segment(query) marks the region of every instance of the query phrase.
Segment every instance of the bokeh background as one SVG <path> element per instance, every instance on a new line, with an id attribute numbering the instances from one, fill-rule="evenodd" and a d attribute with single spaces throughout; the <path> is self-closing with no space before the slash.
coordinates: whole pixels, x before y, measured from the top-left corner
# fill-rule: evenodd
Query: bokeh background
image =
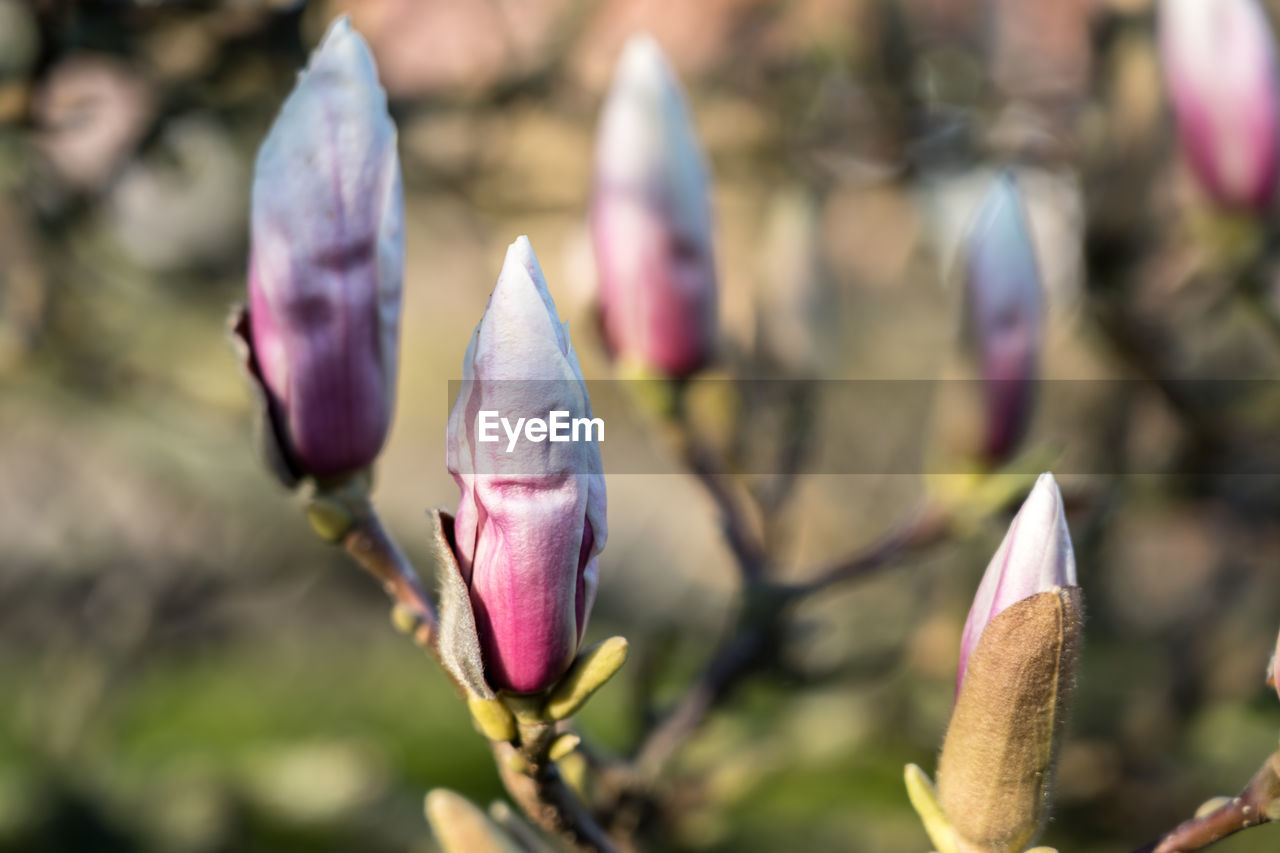
<path id="1" fill-rule="evenodd" d="M 1059 462 L 1090 617 L 1079 690 L 1046 842 L 1067 851 L 1126 852 L 1189 815 L 1203 799 L 1239 790 L 1280 736 L 1280 701 L 1262 682 L 1280 616 L 1280 423 L 1271 386 L 1177 380 L 1273 379 L 1280 362 L 1279 312 L 1265 234 L 1213 221 L 1183 170 L 1160 83 L 1149 0 L 705 0 L 372 0 L 341 2 L 0 2 L 0 849 L 19 851 L 432 851 L 421 796 L 441 784 L 484 802 L 502 794 L 486 749 L 436 666 L 390 628 L 381 590 L 310 534 L 297 504 L 264 473 L 251 447 L 249 399 L 223 332 L 229 304 L 243 297 L 252 156 L 308 52 L 332 16 L 345 11 L 373 46 L 398 124 L 407 195 L 407 262 L 400 404 L 375 494 L 389 526 L 416 558 L 426 554 L 426 508 L 457 501 L 443 458 L 448 392 L 510 240 L 529 234 L 592 379 L 610 376 L 591 318 L 592 262 L 584 228 L 596 115 L 621 43 L 637 29 L 657 36 L 683 78 L 714 175 L 724 376 L 925 380 L 950 375 L 957 354 L 959 300 L 949 267 L 969 215 L 998 165 L 1012 165 L 1027 196 L 1050 307 L 1044 388 L 1030 446 L 1068 435 L 1084 456 Z M 752 682 L 699 734 L 676 768 L 685 815 L 671 830 L 672 849 L 918 851 L 928 846 L 900 783 L 906 761 L 932 768 L 950 708 L 959 635 L 973 589 L 1009 518 L 1002 513 L 934 551 L 806 607 L 785 650 L 789 673 Z M 735 576 L 708 500 L 673 460 L 649 474 L 610 475 L 610 534 L 592 635 L 627 634 L 636 656 L 582 716 L 581 729 L 604 750 L 627 750 L 652 705 L 668 702 L 714 646 L 734 607 Z M 913 506 L 925 484 L 909 470 L 897 476 L 806 476 L 770 521 L 794 576 L 873 539 Z M 884 443 L 874 415 L 851 425 L 822 421 L 813 443 Z M 1276 850 L 1280 832 L 1264 826 L 1220 845 L 1224 853 Z"/>

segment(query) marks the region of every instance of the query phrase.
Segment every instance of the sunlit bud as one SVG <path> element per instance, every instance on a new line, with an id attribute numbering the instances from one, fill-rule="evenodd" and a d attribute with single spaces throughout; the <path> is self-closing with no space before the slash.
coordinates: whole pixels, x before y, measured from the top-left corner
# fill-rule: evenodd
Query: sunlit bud
<path id="1" fill-rule="evenodd" d="M 963 265 L 966 308 L 966 331 L 981 377 L 986 412 L 981 451 L 987 462 L 1003 462 L 1013 453 L 1024 435 L 1032 414 L 1043 332 L 1043 297 L 1034 244 L 1018 188 L 1009 173 L 998 177 L 982 201 L 964 244 Z"/>
<path id="2" fill-rule="evenodd" d="M 968 659 L 977 645 L 986 626 L 1005 609 L 1028 597 L 1060 587 L 1077 586 L 1075 561 L 1060 491 L 1051 473 L 1040 474 L 1033 488 L 1016 515 L 998 549 L 988 566 L 976 593 L 963 630 L 957 680 L 957 692 L 963 684 Z"/>
<path id="3" fill-rule="evenodd" d="M 249 271 L 249 334 L 258 373 L 267 390 L 275 433 L 293 473 L 325 477 L 359 470 L 374 461 L 387 435 L 394 404 L 403 259 L 403 201 L 395 132 L 372 57 L 363 39 L 341 18 L 334 22 L 285 102 L 257 156 L 252 192 L 251 251 Z"/>
<path id="4" fill-rule="evenodd" d="M 666 376 L 686 376 L 708 363 L 715 349 L 717 320 L 716 273 L 713 254 L 709 177 L 679 82 L 655 39 L 644 35 L 633 37 L 626 45 L 604 105 L 598 133 L 591 213 L 591 228 L 599 280 L 602 323 L 607 344 L 617 359 Z"/>
<path id="5" fill-rule="evenodd" d="M 464 797 L 448 789 L 437 788 L 429 792 L 425 800 L 425 813 L 437 842 L 444 853 L 518 853 L 524 849 L 512 839 L 481 810 Z"/>
<path id="6" fill-rule="evenodd" d="M 975 597 L 963 635 L 957 697 L 938 767 L 938 800 L 965 853 L 1017 853 L 1031 843 L 1048 817 L 1048 801 L 1055 760 L 1069 708 L 1081 638 L 1082 600 L 1060 494 L 1051 474 L 1042 475 L 1014 520 L 986 572 Z"/>
<path id="7" fill-rule="evenodd" d="M 1258 0 L 1162 0 L 1158 14 L 1159 42 L 1163 73 L 1185 158 L 1202 189 L 1220 205 L 1231 208 L 1261 211 L 1271 204 L 1277 180 L 1278 109 L 1277 63 L 1273 32 Z"/>
<path id="8" fill-rule="evenodd" d="M 463 386 L 450 417 L 448 432 L 448 465 L 462 491 L 455 527 L 456 560 L 470 593 L 486 679 L 493 688 L 528 693 L 548 688 L 564 674 L 577 650 L 597 585 L 597 558 L 607 536 L 603 471 L 599 446 L 595 440 L 531 441 L 528 432 L 512 441 L 499 429 L 500 441 L 485 441 L 478 413 L 490 410 L 514 425 L 521 418 L 547 418 L 552 411 L 568 412 L 570 418 L 593 418 L 585 382 L 566 327 L 560 321 L 528 239 L 523 236 L 510 246 L 501 274 L 464 358 Z"/>
<path id="9" fill-rule="evenodd" d="M 1277 677 L 1277 666 L 1280 665 L 1280 637 L 1278 637 L 1276 646 L 1268 665 L 1267 672 L 1266 681 L 1269 686 L 1276 690 L 1278 695 L 1280 695 L 1280 678 Z"/>

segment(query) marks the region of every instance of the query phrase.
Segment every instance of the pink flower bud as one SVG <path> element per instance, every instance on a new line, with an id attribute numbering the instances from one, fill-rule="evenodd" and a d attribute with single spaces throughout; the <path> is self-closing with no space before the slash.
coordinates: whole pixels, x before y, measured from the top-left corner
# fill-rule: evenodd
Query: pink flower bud
<path id="1" fill-rule="evenodd" d="M 1083 633 L 1083 594 L 1076 582 L 1074 559 L 1060 494 L 1051 474 L 1041 474 L 988 567 L 974 600 L 963 634 L 956 697 L 938 765 L 937 799 L 952 833 L 955 850 L 970 851 L 1025 851 L 1048 821 L 1053 775 L 1071 704 Z"/>
<path id="2" fill-rule="evenodd" d="M 1280 636 L 1278 636 L 1276 645 L 1267 667 L 1266 680 L 1267 685 L 1276 691 L 1278 696 L 1280 696 L 1280 677 L 1278 677 L 1277 666 L 1280 666 Z"/>
<path id="3" fill-rule="evenodd" d="M 1018 190 L 1011 175 L 1000 176 L 983 199 L 965 242 L 964 265 L 968 336 L 979 364 L 985 399 L 986 420 L 982 452 L 989 462 L 1002 462 L 1012 454 L 1025 433 L 1032 413 L 1042 335 L 1042 293 L 1034 246 Z"/>
<path id="4" fill-rule="evenodd" d="M 253 183 L 249 291 L 250 335 L 258 372 L 269 393 L 275 430 L 292 465 L 311 475 L 332 476 L 364 468 L 376 458 L 388 430 L 394 402 L 403 258 L 403 201 L 395 132 L 369 49 L 343 17 L 334 22 L 281 109 L 257 156 Z"/>
<path id="5" fill-rule="evenodd" d="M 976 594 L 963 630 L 957 679 L 957 695 L 963 683 L 969 659 L 988 624 L 1010 606 L 1040 593 L 1077 585 L 1075 561 L 1060 492 L 1051 473 L 1041 474 L 1031 492 L 1014 518 L 1002 542 L 987 568 Z"/>
<path id="6" fill-rule="evenodd" d="M 1257 0 L 1163 0 L 1158 21 L 1161 60 L 1181 143 L 1193 173 L 1207 194 L 1224 207 L 1261 211 L 1270 204 L 1277 182 L 1278 104 L 1276 53 L 1269 21 Z"/>
<path id="7" fill-rule="evenodd" d="M 716 333 L 716 274 L 713 254 L 709 179 L 680 85 L 658 44 L 650 36 L 635 36 L 627 43 L 602 112 L 597 145 L 591 226 L 600 284 L 601 315 L 606 340 L 615 357 L 669 376 L 685 376 L 701 368 L 713 355 Z"/>
<path id="8" fill-rule="evenodd" d="M 465 356 L 462 389 L 451 413 L 448 429 L 448 466 L 462 492 L 454 529 L 458 566 L 469 588 L 486 678 L 492 687 L 524 693 L 540 691 L 556 682 L 574 658 L 594 598 L 597 581 L 597 558 L 607 538 L 605 489 L 600 449 L 595 440 L 531 441 L 529 431 L 511 442 L 504 425 L 497 441 L 485 440 L 480 413 L 492 412 L 514 425 L 521 418 L 547 418 L 552 411 L 568 412 L 570 418 L 592 418 L 586 385 L 566 327 L 560 322 L 529 240 L 523 236 L 509 247 L 504 266 Z"/>

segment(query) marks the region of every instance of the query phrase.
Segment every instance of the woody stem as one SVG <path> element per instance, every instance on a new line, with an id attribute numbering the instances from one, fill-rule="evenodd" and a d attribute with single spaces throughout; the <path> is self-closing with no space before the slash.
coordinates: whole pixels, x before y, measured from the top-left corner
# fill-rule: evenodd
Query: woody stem
<path id="1" fill-rule="evenodd" d="M 562 839 L 578 850 L 600 853 L 615 853 L 619 849 L 564 779 L 548 754 L 556 733 L 553 723 L 520 720 L 518 743 L 491 742 L 495 760 L 505 788 L 527 817 L 547 832 Z"/>
<path id="2" fill-rule="evenodd" d="M 354 522 L 341 539 L 342 546 L 355 562 L 376 579 L 390 598 L 412 615 L 417 623 L 412 635 L 416 643 L 435 652 L 438 623 L 434 607 L 407 557 L 383 526 L 371 504 L 366 503 Z"/>
<path id="3" fill-rule="evenodd" d="M 1187 853 L 1205 848 L 1232 834 L 1270 821 L 1276 804 L 1280 802 L 1280 751 L 1269 756 L 1242 793 L 1218 808 L 1184 822 L 1154 841 L 1132 852 L 1134 853 Z"/>

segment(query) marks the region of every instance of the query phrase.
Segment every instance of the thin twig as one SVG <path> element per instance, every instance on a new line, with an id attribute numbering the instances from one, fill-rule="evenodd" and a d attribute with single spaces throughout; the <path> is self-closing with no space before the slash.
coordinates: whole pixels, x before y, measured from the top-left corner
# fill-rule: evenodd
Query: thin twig
<path id="1" fill-rule="evenodd" d="M 438 626 L 435 610 L 408 558 L 387 532 L 371 506 L 358 519 L 343 537 L 342 545 L 352 559 L 379 581 L 390 598 L 413 614 L 418 623 L 412 634 L 415 642 L 434 651 Z"/>
<path id="2" fill-rule="evenodd" d="M 1132 853 L 1187 853 L 1205 848 L 1232 834 L 1271 821 L 1269 812 L 1280 799 L 1280 751 L 1268 758 L 1241 794 L 1218 808 L 1181 824 L 1155 841 L 1137 849 Z"/>
<path id="3" fill-rule="evenodd" d="M 679 703 L 648 734 L 637 749 L 632 763 L 638 780 L 644 785 L 651 785 L 659 776 L 669 760 L 700 725 L 710 711 L 726 699 L 736 685 L 764 657 L 771 632 L 765 629 L 743 625 L 708 664 L 701 676 L 687 691 Z"/>
<path id="4" fill-rule="evenodd" d="M 689 469 L 699 480 L 717 505 L 724 534 L 746 580 L 753 581 L 763 577 L 766 571 L 767 559 L 760 538 L 755 532 L 730 475 L 721 470 L 716 454 L 690 434 L 683 443 L 684 460 Z"/>
<path id="5" fill-rule="evenodd" d="M 508 792 L 527 817 L 546 831 L 569 842 L 577 849 L 605 853 L 617 853 L 618 847 L 591 814 L 560 774 L 556 765 L 544 755 L 534 757 L 536 763 L 531 763 L 527 751 L 503 742 L 494 742 L 492 747 L 501 778 Z"/>
<path id="6" fill-rule="evenodd" d="M 933 504 L 923 504 L 906 521 L 863 550 L 814 573 L 812 579 L 787 588 L 790 595 L 803 596 L 820 591 L 838 583 L 868 576 L 884 568 L 903 556 L 929 547 L 943 540 L 950 531 L 950 517 L 946 511 Z"/>
<path id="7" fill-rule="evenodd" d="M 743 491 L 735 486 L 734 478 L 725 468 L 718 454 L 699 434 L 686 409 L 685 388 L 680 388 L 677 392 L 675 416 L 672 421 L 679 454 L 689 471 L 695 475 L 715 504 L 719 512 L 724 535 L 736 559 L 745 582 L 752 583 L 764 577 L 768 568 L 768 560 L 763 541 L 752 523 L 749 512 L 743 501 Z"/>
<path id="8" fill-rule="evenodd" d="M 789 586 L 751 584 L 746 591 L 747 600 L 735 629 L 681 700 L 645 737 L 637 749 L 632 763 L 638 778 L 643 784 L 652 784 L 671 757 L 702 723 L 708 713 L 727 698 L 738 683 L 765 661 L 777 642 L 787 608 L 798 599 L 839 582 L 867 576 L 906 555 L 926 548 L 942 540 L 949 530 L 949 519 L 945 511 L 926 505 L 914 513 L 909 520 L 868 548 L 820 573 L 811 581 Z"/>
<path id="9" fill-rule="evenodd" d="M 766 581 L 772 565 L 768 549 L 744 505 L 744 496 L 714 450 L 700 437 L 685 408 L 684 389 L 680 388 L 670 422 L 682 458 L 689 470 L 698 478 L 718 508 L 725 537 L 737 561 L 744 586 L 742 608 L 735 627 L 675 707 L 663 717 L 643 736 L 615 793 L 615 808 L 603 810 L 607 815 L 630 796 L 650 790 L 672 757 L 700 726 L 710 711 L 727 699 L 737 685 L 768 662 L 777 647 L 789 606 L 803 596 L 844 580 L 869 575 L 905 553 L 918 550 L 940 541 L 949 530 L 949 516 L 934 506 L 925 506 L 913 514 L 909 520 L 867 549 L 820 572 L 810 581 L 788 587 Z"/>

